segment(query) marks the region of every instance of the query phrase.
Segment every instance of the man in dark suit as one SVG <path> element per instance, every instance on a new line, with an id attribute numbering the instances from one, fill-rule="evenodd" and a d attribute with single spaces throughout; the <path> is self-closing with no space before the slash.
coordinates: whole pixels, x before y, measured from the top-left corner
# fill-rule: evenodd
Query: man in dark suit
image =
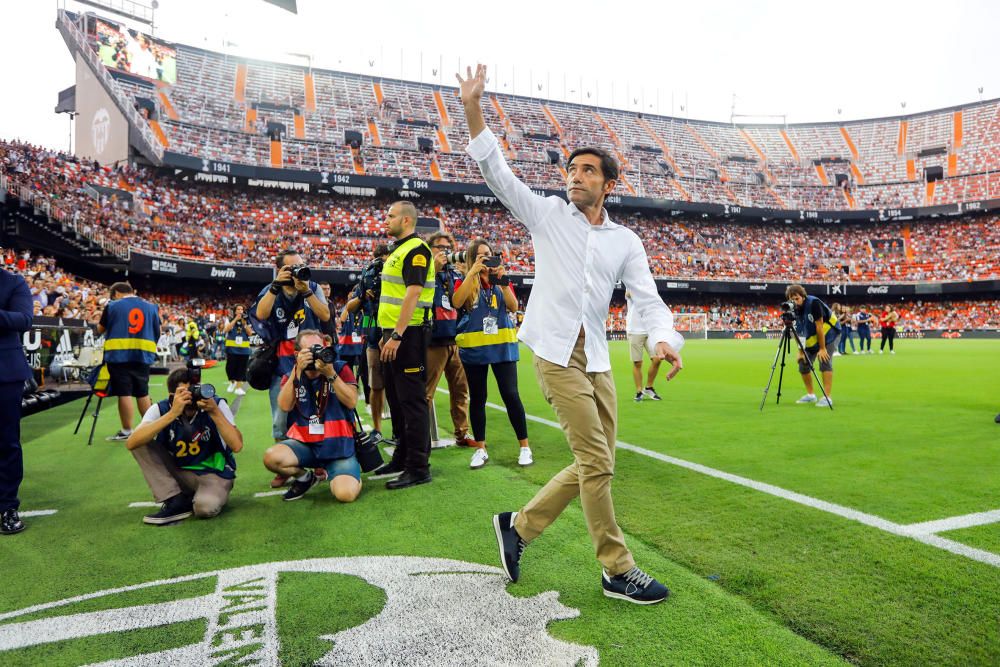
<path id="1" fill-rule="evenodd" d="M 21 531 L 26 527 L 18 515 L 19 501 L 17 495 L 23 476 L 23 465 L 20 438 L 21 403 L 24 383 L 32 375 L 23 350 L 23 333 L 30 328 L 32 320 L 32 298 L 28 285 L 22 276 L 0 268 L 0 368 L 4 369 L 0 382 L 0 534 L 13 534 Z"/>

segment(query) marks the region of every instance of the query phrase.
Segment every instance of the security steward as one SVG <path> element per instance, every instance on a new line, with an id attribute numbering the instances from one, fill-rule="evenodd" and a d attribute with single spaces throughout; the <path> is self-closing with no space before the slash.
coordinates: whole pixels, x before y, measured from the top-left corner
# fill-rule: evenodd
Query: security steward
<path id="1" fill-rule="evenodd" d="M 160 336 L 160 320 L 158 307 L 135 295 L 132 286 L 126 282 L 117 282 L 110 287 L 111 299 L 103 312 L 97 330 L 99 334 L 106 334 L 103 358 L 109 373 L 109 387 L 113 395 L 117 396 L 121 428 L 115 435 L 106 438 L 110 441 L 126 441 L 132 431 L 133 415 L 132 398 L 135 398 L 140 414 L 144 415 L 152 405 L 148 389 L 150 367 L 157 359 L 157 342 Z"/>
<path id="2" fill-rule="evenodd" d="M 380 358 L 384 365 L 386 392 L 393 420 L 393 428 L 398 444 L 389 463 L 375 471 L 379 474 L 402 473 L 399 477 L 386 483 L 387 489 L 399 489 L 431 482 L 429 460 L 430 448 L 429 413 L 425 395 L 427 347 L 430 335 L 430 316 L 435 290 L 435 268 L 428 245 L 415 234 L 417 212 L 412 202 L 398 201 L 390 206 L 387 216 L 388 234 L 396 239 L 383 266 L 381 295 L 378 310 L 378 324 L 382 331 Z"/>

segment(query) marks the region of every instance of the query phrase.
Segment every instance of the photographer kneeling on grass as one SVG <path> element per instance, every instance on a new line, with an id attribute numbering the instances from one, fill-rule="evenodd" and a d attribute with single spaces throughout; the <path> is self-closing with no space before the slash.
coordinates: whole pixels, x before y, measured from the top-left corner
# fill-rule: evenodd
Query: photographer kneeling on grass
<path id="1" fill-rule="evenodd" d="M 290 374 L 283 378 L 277 401 L 280 409 L 288 413 L 289 426 L 286 439 L 268 449 L 264 456 L 264 465 L 273 472 L 293 478 L 290 489 L 282 496 L 285 501 L 297 500 L 322 478 L 308 468 L 317 468 L 326 473 L 333 496 L 341 502 L 353 502 L 361 492 L 361 469 L 355 454 L 354 428 L 352 412 L 357 404 L 357 390 L 355 377 L 345 362 L 338 360 L 330 337 L 317 330 L 299 331 L 295 341 L 296 363 Z"/>
<path id="2" fill-rule="evenodd" d="M 798 356 L 798 365 L 807 393 L 796 402 L 800 404 L 814 403 L 819 407 L 830 407 L 832 403 L 832 389 L 833 371 L 831 351 L 835 349 L 836 340 L 840 333 L 837 315 L 822 301 L 816 297 L 808 295 L 804 287 L 798 284 L 791 284 L 786 289 L 786 297 L 796 305 L 794 310 L 797 335 L 802 338 L 805 356 L 800 349 Z M 823 385 L 826 396 L 818 400 L 814 392 L 813 379 L 811 374 L 813 362 L 819 359 Z"/>
<path id="3" fill-rule="evenodd" d="M 184 368 L 173 371 L 167 378 L 169 397 L 151 406 L 144 415 L 141 423 L 128 437 L 126 445 L 138 462 L 155 500 L 163 505 L 160 511 L 144 517 L 144 524 L 166 525 L 188 518 L 193 513 L 201 518 L 211 518 L 219 514 L 226 503 L 234 484 L 236 465 L 233 455 L 243 448 L 243 439 L 226 401 L 216 396 L 213 385 L 200 384 L 200 370 Z"/>

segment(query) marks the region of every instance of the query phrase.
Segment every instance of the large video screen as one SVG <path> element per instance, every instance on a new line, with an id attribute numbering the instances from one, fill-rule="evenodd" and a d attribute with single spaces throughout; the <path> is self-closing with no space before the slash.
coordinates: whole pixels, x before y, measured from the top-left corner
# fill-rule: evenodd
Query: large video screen
<path id="1" fill-rule="evenodd" d="M 135 75 L 172 84 L 177 81 L 176 52 L 174 48 L 145 34 L 118 24 L 98 18 L 95 22 L 98 52 L 102 61 L 107 67 L 120 70 Z"/>

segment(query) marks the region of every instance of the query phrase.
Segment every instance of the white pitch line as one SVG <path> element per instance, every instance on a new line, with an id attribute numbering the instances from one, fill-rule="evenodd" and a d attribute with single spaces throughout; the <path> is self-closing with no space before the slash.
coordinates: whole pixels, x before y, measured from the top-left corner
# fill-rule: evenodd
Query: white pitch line
<path id="1" fill-rule="evenodd" d="M 20 517 L 31 517 L 48 516 L 56 514 L 59 510 L 51 509 L 46 510 L 39 510 L 19 511 L 18 513 Z"/>
<path id="2" fill-rule="evenodd" d="M 922 543 L 980 562 L 1000 568 L 1000 554 L 978 549 L 923 531 L 915 531 L 909 526 L 892 522 L 877 516 L 794 492 L 785 489 L 663 454 L 621 441 L 616 441 L 616 447 L 729 482 L 861 523 L 898 536 L 910 538 Z M 526 419 L 561 430 L 561 424 L 526 413 Z M 487 402 L 487 407 L 506 412 L 505 406 Z M 448 394 L 447 390 L 438 387 L 437 391 Z"/>
<path id="3" fill-rule="evenodd" d="M 148 501 L 142 501 L 138 502 L 129 503 L 128 507 L 133 508 L 156 507 L 160 507 L 161 503 L 152 502 Z"/>
<path id="4" fill-rule="evenodd" d="M 272 496 L 281 495 L 285 494 L 288 490 L 276 490 L 272 491 L 255 493 L 253 497 L 267 497 Z"/>
<path id="5" fill-rule="evenodd" d="M 906 525 L 907 529 L 916 534 L 931 534 L 1000 522 L 1000 509 L 985 512 L 975 513 L 919 523 Z"/>

